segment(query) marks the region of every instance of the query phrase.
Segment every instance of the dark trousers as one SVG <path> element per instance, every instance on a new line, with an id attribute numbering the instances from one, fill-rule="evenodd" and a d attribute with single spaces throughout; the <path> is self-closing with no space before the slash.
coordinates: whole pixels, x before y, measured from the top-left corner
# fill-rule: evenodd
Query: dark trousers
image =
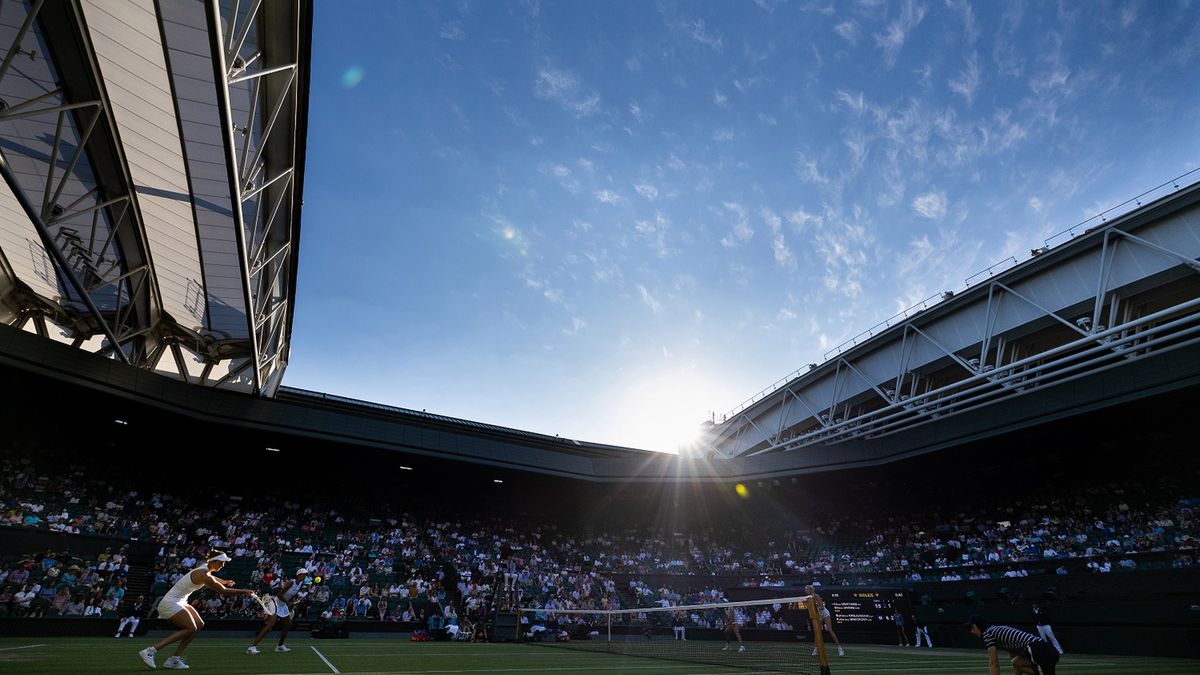
<path id="1" fill-rule="evenodd" d="M 1028 653 L 1027 655 L 1036 667 L 1036 672 L 1040 675 L 1055 675 L 1056 671 L 1056 664 L 1058 663 L 1060 656 L 1057 651 L 1048 643 L 1039 639 L 1028 646 Z"/>

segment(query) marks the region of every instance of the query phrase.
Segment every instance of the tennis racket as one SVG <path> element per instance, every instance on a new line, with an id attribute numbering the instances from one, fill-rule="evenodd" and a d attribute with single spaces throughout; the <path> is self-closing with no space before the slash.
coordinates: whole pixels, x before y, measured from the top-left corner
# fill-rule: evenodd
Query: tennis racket
<path id="1" fill-rule="evenodd" d="M 271 595 L 265 595 L 253 594 L 251 597 L 259 604 L 263 612 L 267 616 L 271 616 L 275 615 L 278 607 L 278 602 L 276 598 Z"/>

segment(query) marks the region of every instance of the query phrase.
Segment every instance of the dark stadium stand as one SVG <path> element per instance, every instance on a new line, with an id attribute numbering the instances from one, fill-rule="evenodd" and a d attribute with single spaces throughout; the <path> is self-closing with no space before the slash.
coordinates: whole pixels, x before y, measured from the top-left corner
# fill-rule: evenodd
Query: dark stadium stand
<path id="1" fill-rule="evenodd" d="M 794 594 L 814 580 L 826 588 L 891 588 L 903 590 L 940 645 L 972 645 L 958 622 L 975 609 L 1028 626 L 1031 601 L 1053 602 L 1057 633 L 1076 651 L 1195 654 L 1198 619 L 1196 491 L 1199 459 L 1191 452 L 1186 417 L 1176 414 L 1179 397 L 1159 398 L 881 467 L 748 482 L 745 498 L 721 482 L 606 483 L 574 480 L 297 437 L 269 430 L 236 430 L 24 375 L 25 396 L 0 411 L 0 420 L 10 432 L 0 450 L 0 555 L 16 556 L 69 548 L 86 559 L 92 547 L 130 545 L 128 591 L 157 596 L 181 570 L 183 559 L 219 546 L 236 557 L 227 572 L 241 585 L 267 586 L 255 573 L 290 576 L 300 564 L 320 568 L 322 579 L 303 600 L 300 629 L 342 619 L 353 631 L 412 630 L 437 609 L 451 606 L 460 626 L 487 625 L 495 611 L 516 604 L 617 608 L 720 600 L 740 588 Z M 212 625 L 250 631 L 256 624 L 253 606 L 223 603 L 204 609 Z M 58 632 L 55 622 L 3 619 L 6 634 Z M 179 479 L 181 462 L 194 455 L 229 470 Z M 71 410 L 71 425 L 41 401 L 76 397 L 89 402 Z M 892 636 L 838 624 L 843 640 L 887 642 Z M 500 591 L 509 559 L 519 572 L 520 599 Z M 81 618 L 84 633 L 109 634 L 116 622 Z M 372 610 L 339 607 L 366 587 Z M 21 538 L 36 535 L 71 543 L 53 544 Z M 1113 640 L 1113 629 L 1139 639 Z M 377 616 L 380 599 L 388 606 L 383 621 Z M 361 566 L 366 580 L 349 578 Z"/>
<path id="2" fill-rule="evenodd" d="M 786 594 L 816 580 L 825 588 L 904 588 L 938 645 L 971 644 L 958 624 L 973 610 L 1027 625 L 1032 600 L 1053 604 L 1058 634 L 1076 650 L 1138 651 L 1152 643 L 1159 652 L 1194 656 L 1193 642 L 1177 639 L 1196 629 L 1197 580 L 1195 462 L 1167 430 L 1158 434 L 1159 455 L 1115 471 L 1126 463 L 1121 453 L 1098 455 L 1084 468 L 1073 451 L 1037 452 L 1042 479 L 1017 486 L 974 481 L 994 469 L 987 461 L 943 459 L 901 464 L 886 473 L 833 474 L 751 486 L 752 498 L 738 499 L 720 484 L 628 493 L 617 488 L 508 474 L 503 485 L 466 464 L 403 470 L 391 454 L 366 451 L 344 456 L 318 445 L 287 454 L 242 450 L 238 475 L 172 484 L 173 466 L 143 434 L 110 423 L 89 445 L 53 447 L 37 435 L 15 438 L 0 451 L 0 550 L 9 557 L 68 547 L 85 559 L 105 548 L 129 545 L 128 593 L 158 597 L 193 558 L 219 547 L 236 557 L 224 573 L 242 586 L 266 588 L 304 564 L 322 578 L 300 602 L 301 630 L 325 620 L 346 620 L 352 630 L 414 630 L 428 627 L 428 617 L 453 607 L 457 623 L 485 623 L 516 599 L 500 590 L 509 559 L 518 573 L 521 604 L 586 608 L 644 607 L 724 600 L 732 590 L 763 587 Z M 205 605 L 210 624 L 249 631 L 257 611 L 248 601 Z M 890 635 L 839 625 L 846 641 L 887 641 Z M 39 632 L 36 621 L 7 619 L 5 630 Z M 1118 627 L 1137 641 L 1098 638 Z M 1015 450 L 997 461 L 1034 461 Z M 103 459 L 114 452 L 125 458 L 120 466 Z M 68 448 L 104 446 L 99 454 Z M 1061 478 L 1078 473 L 1078 486 Z M 112 620 L 94 632 L 112 631 Z"/>

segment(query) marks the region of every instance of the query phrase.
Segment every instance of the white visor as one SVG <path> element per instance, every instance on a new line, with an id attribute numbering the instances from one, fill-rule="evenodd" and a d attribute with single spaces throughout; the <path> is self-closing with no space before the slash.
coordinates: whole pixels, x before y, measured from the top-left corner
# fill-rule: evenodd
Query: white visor
<path id="1" fill-rule="evenodd" d="M 230 562 L 232 559 L 226 554 L 222 552 L 218 555 L 209 558 L 208 562 L 218 561 L 223 562 Z"/>
<path id="2" fill-rule="evenodd" d="M 301 567 L 302 568 L 297 569 L 295 573 L 298 576 L 302 574 L 308 574 L 309 572 L 310 571 L 305 568 Z"/>

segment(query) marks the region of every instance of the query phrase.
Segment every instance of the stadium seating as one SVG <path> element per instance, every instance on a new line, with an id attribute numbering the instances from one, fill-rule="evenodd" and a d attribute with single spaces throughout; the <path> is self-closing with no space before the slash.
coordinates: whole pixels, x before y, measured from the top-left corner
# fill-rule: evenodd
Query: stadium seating
<path id="1" fill-rule="evenodd" d="M 313 569 L 297 607 L 300 619 L 390 623 L 405 629 L 426 625 L 433 614 L 479 620 L 490 610 L 521 604 L 555 608 L 630 608 L 722 601 L 720 589 L 734 586 L 823 584 L 909 586 L 935 608 L 974 602 L 1015 602 L 1029 598 L 1087 599 L 1103 596 L 1111 574 L 1124 577 L 1118 596 L 1153 592 L 1162 579 L 1154 574 L 1195 566 L 1197 496 L 1177 489 L 1131 496 L 1130 486 L 1118 485 L 1066 494 L 1023 506 L 1021 519 L 987 506 L 949 517 L 931 513 L 915 518 L 850 519 L 841 513 L 814 514 L 807 529 L 765 526 L 754 532 L 697 526 L 683 538 L 636 522 L 623 530 L 582 532 L 563 519 L 519 520 L 421 511 L 416 503 L 387 513 L 386 520 L 312 500 L 303 504 L 266 495 L 253 498 L 206 494 L 141 494 L 130 481 L 92 466 L 56 466 L 51 472 L 27 459 L 0 461 L 0 525 L 80 537 L 108 536 L 120 541 L 151 542 L 157 554 L 130 554 L 123 576 L 130 592 L 156 598 L 215 548 L 235 556 L 222 574 L 243 586 L 267 591 L 303 566 Z M 248 599 L 209 598 L 203 591 L 196 595 L 210 618 L 251 619 L 258 607 Z M 74 562 L 82 569 L 99 566 L 97 558 Z M 2 551 L 12 558 L 32 551 Z M 111 616 L 116 608 L 111 603 L 100 612 Z"/>

